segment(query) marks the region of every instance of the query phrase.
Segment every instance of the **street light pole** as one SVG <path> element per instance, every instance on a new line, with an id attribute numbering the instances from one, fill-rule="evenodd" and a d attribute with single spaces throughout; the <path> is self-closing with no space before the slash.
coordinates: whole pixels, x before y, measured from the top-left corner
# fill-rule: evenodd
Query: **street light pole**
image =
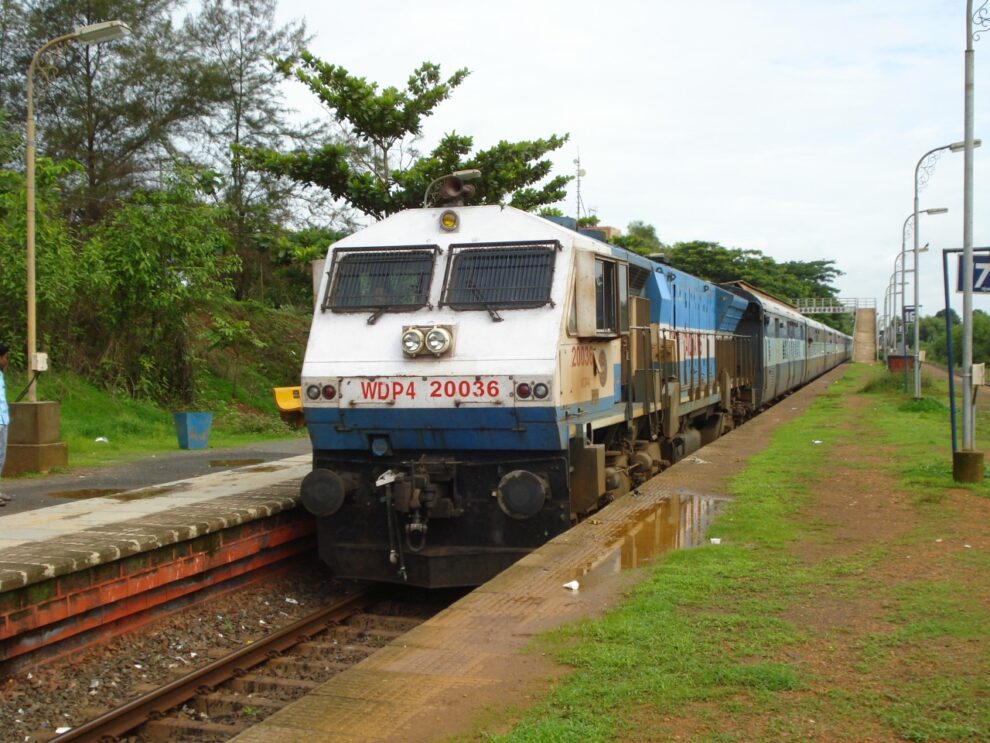
<path id="1" fill-rule="evenodd" d="M 957 145 L 953 144 L 931 150 L 922 157 L 915 169 L 914 214 L 907 216 L 902 229 L 902 269 L 907 269 L 903 258 L 906 242 L 906 230 L 908 221 L 912 221 L 914 242 L 913 255 L 914 317 L 913 361 L 914 373 L 914 399 L 920 399 L 921 395 L 920 379 L 919 324 L 919 280 L 918 275 L 919 235 L 918 217 L 920 213 L 931 215 L 948 213 L 948 208 L 931 208 L 919 213 L 918 189 L 918 174 L 923 162 L 930 156 L 943 149 L 951 149 Z"/>
<path id="2" fill-rule="evenodd" d="M 892 315 L 893 335 L 891 345 L 891 349 L 896 355 L 898 351 L 898 338 L 899 330 L 903 340 L 903 324 L 898 328 L 898 321 L 903 319 L 903 260 L 901 261 L 902 267 L 900 271 L 902 286 L 900 293 L 901 308 L 898 314 L 898 269 L 897 264 L 898 260 L 903 258 L 904 254 L 903 252 L 895 256 L 894 271 L 892 275 Z"/>
<path id="3" fill-rule="evenodd" d="M 73 31 L 49 40 L 34 53 L 28 68 L 26 81 L 27 89 L 26 155 L 26 249 L 27 277 L 26 289 L 27 299 L 27 359 L 29 382 L 27 393 L 29 402 L 36 402 L 37 398 L 34 372 L 38 371 L 37 355 L 35 241 L 35 137 L 33 76 L 38 61 L 45 52 L 63 42 L 76 41 L 87 44 L 100 43 L 118 38 L 130 32 L 129 26 L 118 20 L 78 27 Z"/>
<path id="4" fill-rule="evenodd" d="M 966 0 L 966 15 L 965 88 L 964 111 L 964 192 L 963 239 L 963 353 L 962 363 L 963 389 L 962 415 L 963 419 L 962 450 L 969 451 L 975 450 L 975 425 L 973 405 L 972 372 L 972 304 L 973 260 L 972 242 L 973 238 L 973 149 L 976 145 L 973 135 L 974 123 L 974 42 L 990 25 L 990 15 L 984 2 L 974 15 L 972 0 Z M 982 481 L 982 454 L 980 458 L 979 474 Z"/>

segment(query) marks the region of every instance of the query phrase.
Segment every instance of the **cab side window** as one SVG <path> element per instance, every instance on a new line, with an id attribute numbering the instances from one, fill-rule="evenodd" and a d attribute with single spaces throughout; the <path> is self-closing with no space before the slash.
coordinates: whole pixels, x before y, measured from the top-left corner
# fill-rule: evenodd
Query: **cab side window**
<path id="1" fill-rule="evenodd" d="M 616 333 L 618 329 L 617 322 L 617 301 L 616 264 L 608 261 L 596 260 L 595 265 L 596 328 L 599 333 Z"/>

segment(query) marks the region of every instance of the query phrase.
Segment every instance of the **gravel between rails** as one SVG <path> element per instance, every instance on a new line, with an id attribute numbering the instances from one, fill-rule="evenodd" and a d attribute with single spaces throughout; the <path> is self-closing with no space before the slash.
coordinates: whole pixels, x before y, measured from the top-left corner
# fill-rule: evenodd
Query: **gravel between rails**
<path id="1" fill-rule="evenodd" d="M 353 590 L 354 584 L 333 579 L 315 560 L 292 573 L 190 607 L 104 645 L 84 651 L 32 670 L 0 678 L 0 738 L 11 743 L 39 743 L 53 739 L 61 729 L 82 723 L 258 639 L 301 618 Z"/>

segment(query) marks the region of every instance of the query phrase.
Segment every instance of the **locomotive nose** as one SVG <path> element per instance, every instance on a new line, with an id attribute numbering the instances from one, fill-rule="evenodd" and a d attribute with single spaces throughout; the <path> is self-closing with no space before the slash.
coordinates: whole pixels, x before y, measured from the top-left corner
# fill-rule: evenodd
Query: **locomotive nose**
<path id="1" fill-rule="evenodd" d="M 337 512 L 344 502 L 346 494 L 346 487 L 342 478 L 335 471 L 317 468 L 312 471 L 304 477 L 300 490 L 300 498 L 305 509 L 315 516 L 320 517 L 330 516 Z"/>

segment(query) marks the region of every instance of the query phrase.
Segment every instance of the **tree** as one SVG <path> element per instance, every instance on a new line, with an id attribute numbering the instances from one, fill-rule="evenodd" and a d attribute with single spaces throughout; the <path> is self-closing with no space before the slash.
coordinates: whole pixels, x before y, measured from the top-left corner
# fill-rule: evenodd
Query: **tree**
<path id="1" fill-rule="evenodd" d="M 246 166 L 237 148 L 277 147 L 288 141 L 300 141 L 312 133 L 289 123 L 280 88 L 283 78 L 273 60 L 297 55 L 307 40 L 304 23 L 291 23 L 280 27 L 275 24 L 276 0 L 205 0 L 199 16 L 185 20 L 184 33 L 195 44 L 203 61 L 217 71 L 218 92 L 222 98 L 203 121 L 199 141 L 203 151 L 199 157 L 219 172 L 217 198 L 229 208 L 232 250 L 240 257 L 242 269 L 235 281 L 237 298 L 245 298 L 255 289 L 263 295 L 268 249 L 277 239 L 278 225 L 287 219 L 287 205 L 293 190 L 281 179 L 260 178 Z"/>
<path id="2" fill-rule="evenodd" d="M 628 225 L 626 234 L 617 236 L 612 240 L 615 244 L 642 255 L 654 254 L 662 250 L 664 246 L 658 237 L 654 226 L 638 220 L 632 222 Z"/>
<path id="3" fill-rule="evenodd" d="M 80 346 L 88 351 L 89 376 L 100 379 L 107 387 L 123 389 L 132 394 L 164 400 L 189 398 L 194 390 L 189 318 L 230 293 L 229 275 L 237 269 L 237 258 L 228 254 L 222 209 L 203 202 L 201 180 L 192 172 L 181 172 L 162 189 L 138 194 L 92 229 L 79 261 L 84 283 L 83 297 L 74 315 L 80 327 Z"/>
<path id="4" fill-rule="evenodd" d="M 797 298 L 834 297 L 837 292 L 831 284 L 842 272 L 835 268 L 835 261 L 819 260 L 806 262 L 792 261 L 779 264 L 759 251 L 724 247 L 716 243 L 700 241 L 676 243 L 664 251 L 672 266 L 716 283 L 742 280 L 786 301 Z"/>
<path id="5" fill-rule="evenodd" d="M 78 166 L 71 163 L 55 163 L 46 158 L 39 158 L 36 164 L 36 273 L 37 325 L 42 348 L 58 357 L 66 351 L 66 342 L 71 336 L 71 323 L 65 320 L 73 317 L 72 308 L 81 278 L 77 257 L 77 239 L 60 212 L 60 183 L 78 173 Z M 12 346 L 16 355 L 25 347 L 26 309 L 26 241 L 25 180 L 22 173 L 0 170 L 0 339 Z"/>
<path id="6" fill-rule="evenodd" d="M 307 85 L 327 107 L 340 129 L 340 135 L 315 149 L 282 154 L 270 148 L 238 148 L 252 168 L 327 190 L 332 196 L 375 218 L 422 205 L 427 186 L 437 177 L 461 169 L 481 169 L 475 201 L 481 203 L 502 203 L 507 197 L 512 205 L 528 210 L 563 199 L 569 176 L 557 176 L 542 182 L 549 174 L 553 164 L 543 156 L 565 144 L 567 135 L 514 143 L 502 141 L 493 147 L 471 154 L 473 138 L 449 132 L 431 153 L 421 157 L 413 145 L 422 132 L 423 120 L 460 85 L 469 73 L 462 68 L 443 81 L 438 65 L 425 62 L 411 74 L 404 90 L 389 86 L 379 91 L 378 84 L 352 75 L 340 66 L 327 63 L 305 51 L 298 60 L 283 61 L 282 69 Z"/>
<path id="7" fill-rule="evenodd" d="M 140 187 L 156 184 L 180 154 L 192 122 L 208 114 L 221 93 L 216 69 L 203 62 L 190 40 L 174 28 L 172 18 L 181 6 L 180 0 L 40 0 L 29 6 L 26 53 L 32 53 L 47 41 L 77 26 L 115 19 L 124 20 L 134 32 L 130 37 L 99 45 L 63 44 L 43 55 L 35 81 L 39 150 L 56 161 L 73 160 L 83 165 L 81 187 L 67 209 L 89 224 L 98 220 L 116 200 Z M 30 56 L 11 60 L 14 69 L 3 69 L 4 74 L 24 75 Z M 23 85 L 21 95 L 6 106 L 12 113 L 23 114 Z"/>
<path id="8" fill-rule="evenodd" d="M 19 105 L 14 105 L 14 101 L 23 102 L 25 95 L 25 82 L 26 62 L 23 69 L 19 69 L 23 60 L 31 58 L 27 51 L 27 12 L 19 0 L 0 0 L 0 112 L 4 112 L 0 116 L 0 136 L 9 136 L 9 132 L 15 130 L 9 114 L 22 111 Z M 12 164 L 11 156 L 13 152 L 8 150 L 3 153 L 0 159 L 0 167 Z"/>

